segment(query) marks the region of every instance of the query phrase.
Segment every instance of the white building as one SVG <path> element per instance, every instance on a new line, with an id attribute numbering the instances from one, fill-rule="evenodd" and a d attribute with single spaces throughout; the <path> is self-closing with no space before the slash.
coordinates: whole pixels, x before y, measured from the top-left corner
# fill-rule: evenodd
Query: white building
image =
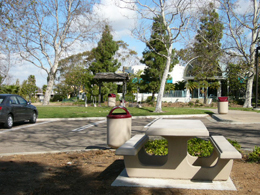
<path id="1" fill-rule="evenodd" d="M 173 69 L 171 73 L 170 71 L 169 74 L 171 78 L 171 80 L 168 80 L 167 83 L 171 83 L 173 84 L 184 80 L 184 73 L 185 67 L 180 65 L 181 64 L 176 64 Z M 187 94 L 185 89 L 184 91 L 180 91 L 178 97 L 176 97 L 176 95 L 172 94 L 172 96 L 165 97 L 164 96 L 162 101 L 171 102 L 188 102 L 190 98 L 190 96 L 188 92 Z M 146 67 L 146 65 L 133 65 L 135 66 L 128 67 L 124 67 L 124 70 L 126 73 L 135 74 L 140 70 L 144 71 L 144 70 Z M 141 93 L 137 94 L 133 94 L 136 95 L 136 100 L 141 101 L 145 101 L 147 98 L 148 97 L 152 95 L 151 93 Z M 155 94 L 155 96 L 156 98 L 158 94 Z"/>
<path id="2" fill-rule="evenodd" d="M 170 75 L 172 79 L 167 81 L 167 83 L 171 83 L 174 84 L 180 81 L 186 80 L 184 81 L 193 80 L 194 80 L 194 76 L 189 74 L 191 69 L 192 69 L 192 65 L 188 64 L 187 66 L 183 66 L 177 63 L 174 67 L 172 72 L 169 72 L 169 76 Z M 174 91 L 170 94 L 164 94 L 164 96 L 162 101 L 171 102 L 189 102 L 191 99 L 191 95 L 189 90 L 184 89 L 183 91 Z M 140 70 L 144 71 L 143 70 L 147 67 L 144 65 L 134 65 L 136 66 L 127 67 L 125 68 L 125 72 L 135 74 Z M 219 81 L 221 85 L 221 80 L 225 79 L 223 73 L 223 69 L 220 65 L 219 67 L 219 71 L 218 75 L 214 76 L 214 79 Z M 136 100 L 141 101 L 139 100 L 145 101 L 147 97 L 153 95 L 150 93 L 151 94 L 138 93 L 140 94 L 135 94 L 136 96 Z M 192 96 L 196 99 L 203 99 L 203 93 L 201 96 L 200 89 L 200 88 L 196 90 L 193 90 L 193 94 Z M 221 86 L 217 91 L 217 95 L 213 94 L 214 98 L 215 96 L 217 97 L 221 96 Z M 158 93 L 154 95 L 157 97 Z"/>
<path id="3" fill-rule="evenodd" d="M 172 81 L 169 83 L 173 83 L 173 84 L 178 82 L 184 80 L 183 75 L 185 67 L 180 65 L 181 64 L 176 64 L 174 67 L 172 72 L 169 72 L 170 77 L 171 75 Z M 146 65 L 136 65 L 129 67 L 125 67 L 124 69 L 126 73 L 136 74 L 139 70 L 145 71 L 144 70 L 146 67 Z"/>

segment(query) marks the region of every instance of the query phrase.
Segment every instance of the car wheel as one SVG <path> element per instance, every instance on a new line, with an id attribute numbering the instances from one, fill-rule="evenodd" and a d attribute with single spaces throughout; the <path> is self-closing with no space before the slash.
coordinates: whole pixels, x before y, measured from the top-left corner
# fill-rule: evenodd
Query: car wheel
<path id="1" fill-rule="evenodd" d="M 36 112 L 33 112 L 33 113 L 30 120 L 28 121 L 31 123 L 36 123 L 37 117 Z"/>
<path id="2" fill-rule="evenodd" d="M 11 114 L 9 114 L 4 125 L 4 127 L 8 128 L 12 128 L 13 124 L 13 118 Z"/>

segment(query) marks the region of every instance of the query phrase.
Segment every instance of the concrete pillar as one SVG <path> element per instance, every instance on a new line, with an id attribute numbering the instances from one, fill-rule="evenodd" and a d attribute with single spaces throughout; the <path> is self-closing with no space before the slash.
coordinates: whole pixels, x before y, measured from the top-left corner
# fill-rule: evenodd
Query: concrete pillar
<path id="1" fill-rule="evenodd" d="M 220 85 L 218 89 L 217 90 L 217 97 L 221 97 L 221 81 L 218 81 Z"/>

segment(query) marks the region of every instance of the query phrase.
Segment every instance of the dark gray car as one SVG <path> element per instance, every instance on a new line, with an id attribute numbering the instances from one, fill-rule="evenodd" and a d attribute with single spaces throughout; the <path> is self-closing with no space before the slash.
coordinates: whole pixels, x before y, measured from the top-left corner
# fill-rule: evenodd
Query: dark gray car
<path id="1" fill-rule="evenodd" d="M 25 99 L 18 95 L 6 94 L 0 94 L 0 123 L 3 123 L 6 128 L 12 128 L 14 122 L 18 122 L 22 121 L 29 120 L 30 123 L 35 123 L 37 119 L 38 115 L 38 112 L 36 107 L 32 105 L 31 104 L 31 103 L 26 101 Z"/>

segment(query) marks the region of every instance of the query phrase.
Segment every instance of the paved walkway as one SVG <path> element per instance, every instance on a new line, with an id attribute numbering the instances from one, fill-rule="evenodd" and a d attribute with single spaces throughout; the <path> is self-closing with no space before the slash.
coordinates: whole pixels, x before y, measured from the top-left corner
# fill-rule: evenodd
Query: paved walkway
<path id="1" fill-rule="evenodd" d="M 39 119 L 37 123 L 32 125 L 27 123 L 23 124 L 17 124 L 11 129 L 6 129 L 0 128 L 0 156 L 3 155 L 23 153 L 65 151 L 90 149 L 107 148 L 106 140 L 107 130 L 105 117 L 99 117 L 97 118 L 86 118 L 64 119 Z M 198 115 L 185 115 L 157 116 L 133 117 L 132 124 L 132 135 L 139 133 L 143 133 L 149 125 L 154 119 L 159 117 L 176 119 L 183 118 L 199 119 L 206 125 L 211 135 L 222 135 L 229 139 L 236 140 L 240 143 L 243 149 L 251 150 L 256 146 L 260 146 L 260 113 L 253 112 L 229 110 L 227 114 L 218 114 L 216 109 L 207 109 L 214 113 L 210 116 L 206 114 Z"/>
<path id="2" fill-rule="evenodd" d="M 232 110 L 228 110 L 228 113 L 226 114 L 218 114 L 218 110 L 216 109 L 206 109 L 215 113 L 215 114 L 211 115 L 213 116 L 211 117 L 220 122 L 223 122 L 231 124 L 260 124 L 260 113 L 251 111 L 246 111 Z"/>

